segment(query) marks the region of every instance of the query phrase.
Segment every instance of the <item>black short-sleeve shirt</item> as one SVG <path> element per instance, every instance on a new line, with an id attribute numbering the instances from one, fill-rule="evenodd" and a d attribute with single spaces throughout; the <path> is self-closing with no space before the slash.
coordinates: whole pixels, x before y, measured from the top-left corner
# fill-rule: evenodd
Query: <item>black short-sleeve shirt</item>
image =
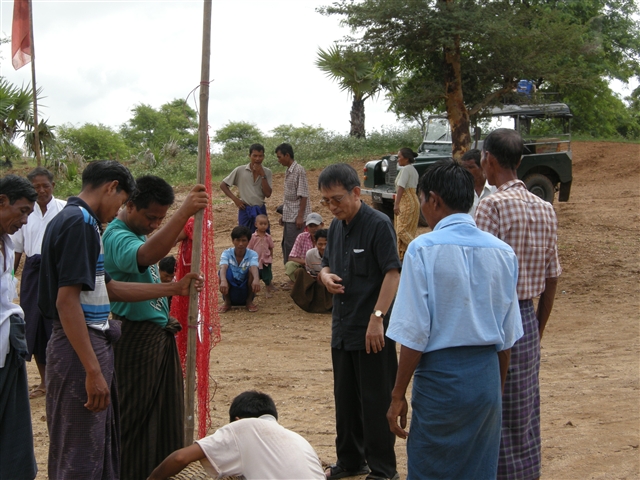
<path id="1" fill-rule="evenodd" d="M 53 319 L 59 318 L 56 306 L 57 294 L 60 287 L 81 284 L 84 291 L 95 290 L 96 274 L 101 251 L 100 234 L 100 222 L 88 205 L 78 197 L 70 197 L 62 211 L 52 219 L 46 228 L 43 239 L 41 264 L 39 282 L 38 306 L 43 316 Z M 92 216 L 95 222 L 86 223 L 82 210 L 77 207 L 83 207 L 88 214 Z M 109 281 L 109 277 L 105 274 L 105 284 Z"/>
<path id="2" fill-rule="evenodd" d="M 390 270 L 400 268 L 401 264 L 398 256 L 395 232 L 392 223 L 386 215 L 373 209 L 362 201 L 361 208 L 349 224 L 336 218 L 332 222 L 328 233 L 327 246 L 323 258 L 322 267 L 328 266 L 332 272 L 340 277 L 345 288 L 344 295 L 333 295 L 332 334 L 331 348 L 342 348 L 346 350 L 360 350 L 365 348 L 365 337 L 368 324 L 376 303 L 385 274 Z"/>

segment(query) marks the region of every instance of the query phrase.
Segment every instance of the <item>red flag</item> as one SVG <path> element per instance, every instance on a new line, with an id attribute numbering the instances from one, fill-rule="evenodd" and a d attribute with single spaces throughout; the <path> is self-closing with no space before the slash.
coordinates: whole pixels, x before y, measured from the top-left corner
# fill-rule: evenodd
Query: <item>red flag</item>
<path id="1" fill-rule="evenodd" d="M 31 61 L 31 51 L 30 22 L 30 0 L 14 0 L 13 20 L 12 29 L 12 63 L 15 70 L 19 69 Z"/>

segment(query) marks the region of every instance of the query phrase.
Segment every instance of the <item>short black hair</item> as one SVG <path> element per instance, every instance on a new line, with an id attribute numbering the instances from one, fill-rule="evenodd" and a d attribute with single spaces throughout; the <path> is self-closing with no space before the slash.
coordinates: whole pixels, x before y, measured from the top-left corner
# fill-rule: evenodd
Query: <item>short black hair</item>
<path id="1" fill-rule="evenodd" d="M 249 154 L 250 156 L 253 151 L 256 151 L 264 153 L 265 151 L 264 147 L 262 144 L 258 143 L 253 143 L 255 144 L 251 144 L 249 148 Z"/>
<path id="2" fill-rule="evenodd" d="M 158 262 L 158 266 L 159 270 L 167 273 L 173 275 L 175 271 L 176 259 L 174 256 L 170 255 L 165 257 Z"/>
<path id="3" fill-rule="evenodd" d="M 399 153 L 401 153 L 403 157 L 407 159 L 411 164 L 415 162 L 415 158 L 418 154 L 412 150 L 412 149 L 408 147 L 404 147 L 399 150 Z"/>
<path id="4" fill-rule="evenodd" d="M 469 161 L 474 161 L 478 167 L 481 167 L 481 151 L 478 149 L 470 149 L 462 155 L 461 160 L 462 162 Z"/>
<path id="5" fill-rule="evenodd" d="M 37 167 L 27 174 L 27 179 L 32 182 L 35 180 L 35 177 L 40 176 L 46 176 L 49 181 L 49 182 L 53 182 L 54 177 L 52 173 L 47 169 L 41 166 Z"/>
<path id="6" fill-rule="evenodd" d="M 328 230 L 326 229 L 320 229 L 315 232 L 314 237 L 315 241 L 317 242 L 319 238 L 327 238 L 328 234 Z"/>
<path id="7" fill-rule="evenodd" d="M 249 228 L 248 227 L 239 225 L 239 226 L 234 227 L 231 233 L 231 236 L 232 240 L 238 239 L 245 238 L 248 240 L 252 239 L 251 238 L 251 232 Z"/>
<path id="8" fill-rule="evenodd" d="M 288 154 L 293 161 L 294 157 L 294 154 L 292 146 L 288 143 L 282 143 L 276 147 L 275 151 L 276 155 L 279 151 L 282 155 L 286 155 Z"/>
<path id="9" fill-rule="evenodd" d="M 338 163 L 327 166 L 318 177 L 318 189 L 340 186 L 344 187 L 348 192 L 352 191 L 355 187 L 360 186 L 360 181 L 357 172 L 351 165 L 343 163 Z"/>
<path id="10" fill-rule="evenodd" d="M 504 128 L 500 128 L 491 132 L 485 139 L 483 145 L 483 151 L 491 153 L 497 160 L 500 166 L 506 169 L 515 170 L 518 166 L 524 152 L 524 142 L 520 134 L 516 130 Z"/>
<path id="11" fill-rule="evenodd" d="M 31 182 L 24 178 L 13 174 L 10 174 L 0 179 L 0 194 L 6 195 L 9 200 L 9 204 L 12 205 L 19 199 L 24 198 L 30 202 L 36 202 L 38 195 Z"/>
<path id="12" fill-rule="evenodd" d="M 136 186 L 134 179 L 127 167 L 114 160 L 99 160 L 90 162 L 84 170 L 82 174 L 82 191 L 86 188 L 95 189 L 107 183 L 114 181 L 118 181 L 117 192 L 123 191 L 131 196 L 134 193 Z"/>
<path id="13" fill-rule="evenodd" d="M 154 202 L 162 206 L 172 205 L 175 199 L 173 188 L 162 178 L 152 175 L 146 175 L 136 179 L 136 192 L 131 196 L 130 200 L 135 206 L 137 210 L 148 208 L 150 204 Z"/>
<path id="14" fill-rule="evenodd" d="M 426 196 L 432 191 L 438 194 L 447 206 L 453 211 L 467 213 L 473 205 L 474 197 L 474 179 L 472 174 L 460 164 L 450 159 L 438 161 L 429 168 L 420 180 L 420 191 Z"/>
<path id="15" fill-rule="evenodd" d="M 257 418 L 263 415 L 271 415 L 277 419 L 278 415 L 274 401 L 270 396 L 264 393 L 253 390 L 244 392 L 235 397 L 229 409 L 230 423 L 239 418 Z"/>

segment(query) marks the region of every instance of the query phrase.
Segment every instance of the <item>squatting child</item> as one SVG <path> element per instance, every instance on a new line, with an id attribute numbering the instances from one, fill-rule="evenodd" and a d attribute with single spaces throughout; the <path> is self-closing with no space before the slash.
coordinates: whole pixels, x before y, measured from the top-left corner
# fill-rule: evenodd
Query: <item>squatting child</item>
<path id="1" fill-rule="evenodd" d="M 248 248 L 255 251 L 258 255 L 259 261 L 259 276 L 266 286 L 267 296 L 276 289 L 272 282 L 273 276 L 272 272 L 273 252 L 274 244 L 271 236 L 267 231 L 269 227 L 269 221 L 267 216 L 261 214 L 256 217 L 255 225 L 256 229 L 249 242 Z"/>
<path id="2" fill-rule="evenodd" d="M 256 293 L 260 291 L 259 263 L 258 254 L 247 247 L 251 236 L 250 230 L 243 226 L 237 226 L 231 231 L 231 236 L 234 247 L 229 248 L 222 253 L 220 260 L 220 269 L 219 273 L 220 281 L 219 289 L 223 296 L 225 302 L 219 308 L 219 313 L 225 313 L 233 306 L 239 306 L 246 305 L 248 312 L 257 312 L 257 307 L 253 302 Z"/>

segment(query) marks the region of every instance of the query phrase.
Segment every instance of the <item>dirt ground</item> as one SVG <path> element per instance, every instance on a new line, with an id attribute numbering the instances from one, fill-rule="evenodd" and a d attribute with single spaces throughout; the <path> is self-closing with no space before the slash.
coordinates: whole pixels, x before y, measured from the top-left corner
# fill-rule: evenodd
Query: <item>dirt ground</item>
<path id="1" fill-rule="evenodd" d="M 640 145 L 632 144 L 573 142 L 574 176 L 570 202 L 555 204 L 559 220 L 559 249 L 563 270 L 553 311 L 542 344 L 541 380 L 543 477 L 553 479 L 623 479 L 640 478 L 638 447 L 640 442 L 639 357 Z M 324 462 L 331 463 L 335 460 L 334 440 L 335 436 L 330 351 L 330 315 L 314 315 L 301 311 L 284 291 L 278 291 L 273 298 L 257 297 L 259 312 L 252 314 L 243 309 L 235 309 L 221 316 L 222 341 L 212 352 L 210 373 L 217 386 L 213 404 L 214 429 L 226 423 L 229 404 L 235 395 L 247 389 L 257 389 L 270 394 L 276 401 L 282 424 L 307 438 Z M 236 209 L 215 187 L 216 254 L 231 246 L 230 232 L 236 221 Z M 39 479 L 45 479 L 48 444 L 43 397 L 31 401 Z M 282 200 L 283 174 L 274 175 L 274 192 L 268 203 L 274 239 L 277 244 L 283 236 L 274 209 Z M 315 185 L 319 171 L 310 171 L 313 210 L 322 214 L 328 226 L 331 219 L 329 211 L 321 206 Z M 397 440 L 396 447 L 399 474 L 406 476 L 405 440 Z M 285 281 L 281 252 L 276 247 L 273 276 L 278 284 Z M 36 383 L 37 373 L 34 364 L 29 364 L 30 384 Z M 357 162 L 353 165 L 362 173 L 363 162 Z"/>

